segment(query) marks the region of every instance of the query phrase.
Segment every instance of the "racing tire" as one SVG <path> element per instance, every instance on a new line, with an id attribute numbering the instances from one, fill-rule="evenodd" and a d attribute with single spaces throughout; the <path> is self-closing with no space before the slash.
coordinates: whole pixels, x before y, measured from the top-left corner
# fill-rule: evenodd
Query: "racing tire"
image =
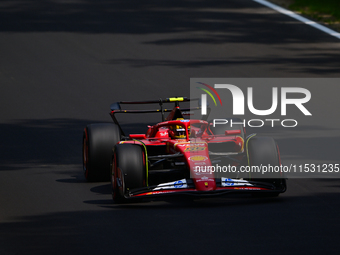
<path id="1" fill-rule="evenodd" d="M 248 165 L 251 166 L 269 166 L 269 165 L 273 167 L 281 165 L 280 155 L 278 147 L 274 139 L 270 137 L 259 137 L 255 136 L 248 139 L 246 143 L 247 147 Z M 276 189 L 283 190 L 280 192 L 265 192 L 253 193 L 253 197 L 275 197 L 286 190 L 286 181 L 281 171 L 270 174 L 264 179 L 262 173 L 251 173 L 250 180 L 253 180 L 259 182 L 269 183 L 274 185 Z"/>
<path id="2" fill-rule="evenodd" d="M 125 196 L 129 190 L 145 187 L 146 185 L 146 167 L 145 154 L 143 149 L 140 145 L 130 144 L 117 144 L 114 149 L 113 152 L 111 168 L 111 176 L 112 196 L 115 203 L 123 203 L 127 201 Z"/>
<path id="3" fill-rule="evenodd" d="M 84 130 L 83 135 L 83 169 L 86 180 L 91 182 L 100 181 L 110 181 L 110 167 L 111 161 L 112 149 L 121 139 L 121 134 L 119 128 L 116 124 L 112 123 L 99 123 L 97 124 L 91 124 L 87 126 Z"/>

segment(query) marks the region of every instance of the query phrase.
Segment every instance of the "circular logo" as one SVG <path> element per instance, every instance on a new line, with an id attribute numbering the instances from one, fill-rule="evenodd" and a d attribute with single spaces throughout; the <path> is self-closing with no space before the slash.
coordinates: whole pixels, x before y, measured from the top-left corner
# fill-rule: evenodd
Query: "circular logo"
<path id="1" fill-rule="evenodd" d="M 229 186 L 233 186 L 234 184 L 233 180 L 231 179 L 226 179 L 225 182 L 226 185 Z"/>
<path id="2" fill-rule="evenodd" d="M 183 182 L 179 180 L 180 181 L 176 181 L 174 184 L 174 187 L 177 188 L 181 188 L 183 186 Z"/>

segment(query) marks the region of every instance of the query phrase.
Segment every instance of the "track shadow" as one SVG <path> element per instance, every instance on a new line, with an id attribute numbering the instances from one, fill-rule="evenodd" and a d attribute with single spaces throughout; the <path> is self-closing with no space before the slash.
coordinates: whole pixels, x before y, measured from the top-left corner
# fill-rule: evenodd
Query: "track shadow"
<path id="1" fill-rule="evenodd" d="M 14 222 L 0 223 L 1 249 L 2 254 L 72 254 L 77 253 L 88 254 L 113 252 L 128 254 L 146 254 L 155 253 L 161 251 L 165 254 L 173 254 L 175 249 L 181 253 L 190 253 L 197 250 L 201 253 L 224 253 L 227 247 L 228 252 L 236 253 L 267 254 L 318 254 L 323 253 L 336 254 L 340 247 L 338 240 L 340 236 L 336 227 L 339 223 L 338 215 L 340 211 L 339 194 L 339 180 L 314 180 L 313 184 L 316 190 L 308 193 L 288 193 L 276 200 L 263 200 L 246 198 L 236 199 L 221 198 L 187 203 L 181 202 L 154 202 L 134 204 L 122 206 L 111 204 L 105 199 L 88 204 L 102 209 L 68 212 L 58 212 L 44 215 L 28 216 L 18 219 Z M 325 194 L 321 190 L 330 183 L 338 188 Z M 302 181 L 293 180 L 292 189 Z M 95 192 L 103 192 L 98 188 Z"/>
<path id="2" fill-rule="evenodd" d="M 252 1 L 228 1 L 218 0 L 208 1 L 200 0 L 168 1 L 156 2 L 152 0 L 132 0 L 128 1 L 116 0 L 109 1 L 105 0 L 89 1 L 51 1 L 27 0 L 24 4 L 19 1 L 5 0 L 0 3 L 0 31 L 9 32 L 68 32 L 91 33 L 136 34 L 155 34 L 178 33 L 181 37 L 150 41 L 145 43 L 161 45 L 170 45 L 188 43 L 194 43 L 215 44 L 229 42 L 249 42 L 271 44 L 290 42 L 303 42 L 308 43 L 315 42 L 336 41 L 327 35 L 316 37 L 307 33 L 304 39 L 289 34 L 290 25 L 284 24 L 292 19 L 274 12 Z M 313 29 L 301 24 L 295 24 L 299 31 L 308 31 Z M 189 32 L 198 32 L 209 33 L 209 38 L 201 34 L 194 36 L 185 36 Z M 263 26 L 263 22 L 267 23 L 266 29 Z M 278 20 L 273 24 L 272 19 Z"/>
<path id="3" fill-rule="evenodd" d="M 98 122 L 90 120 L 64 119 L 33 119 L 31 120 L 23 120 L 12 123 L 6 123 L 0 124 L 0 170 L 13 170 L 41 166 L 47 167 L 49 165 L 78 165 L 81 169 L 82 159 L 82 140 L 83 130 L 88 124 Z M 137 123 L 133 124 L 127 124 L 121 125 L 127 134 L 134 132 L 146 132 L 147 128 L 147 123 Z M 71 177 L 70 182 L 75 180 Z"/>
<path id="4" fill-rule="evenodd" d="M 220 0 L 206 1 L 202 0 L 166 1 L 159 2 L 152 0 L 134 0 L 126 1 L 118 0 L 78 1 L 74 2 L 64 1 L 51 1 L 27 0 L 24 5 L 19 1 L 5 0 L 0 2 L 0 32 L 64 32 L 93 34 L 143 35 L 138 43 L 157 46 L 195 45 L 215 47 L 217 45 L 234 44 L 237 49 L 237 44 L 261 44 L 274 46 L 289 52 L 286 56 L 266 54 L 252 56 L 253 52 L 246 57 L 242 56 L 233 57 L 232 52 L 225 52 L 219 57 L 208 56 L 197 59 L 158 59 L 122 58 L 105 60 L 102 64 L 119 65 L 125 65 L 137 68 L 160 66 L 180 68 L 225 67 L 243 67 L 247 65 L 270 65 L 282 72 L 289 72 L 291 76 L 303 72 L 314 75 L 324 75 L 337 74 L 340 63 L 340 59 L 334 47 L 315 48 L 318 43 L 339 43 L 337 39 L 302 23 L 268 9 L 259 4 L 249 0 L 237 1 L 226 1 Z M 307 46 L 302 47 L 295 46 L 302 44 Z"/>

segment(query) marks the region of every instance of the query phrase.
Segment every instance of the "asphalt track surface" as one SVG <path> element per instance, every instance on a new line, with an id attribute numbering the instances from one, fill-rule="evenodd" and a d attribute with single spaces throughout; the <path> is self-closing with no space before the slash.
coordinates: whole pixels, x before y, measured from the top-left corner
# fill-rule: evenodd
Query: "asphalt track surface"
<path id="1" fill-rule="evenodd" d="M 112 203 L 109 183 L 87 183 L 83 177 L 81 163 L 81 148 L 82 130 L 87 123 L 110 121 L 109 106 L 114 101 L 151 99 L 189 95 L 189 78 L 194 77 L 340 77 L 340 44 L 339 40 L 248 0 L 176 1 L 113 0 L 81 1 L 25 1 L 3 0 L 0 4 L 0 246 L 0 254 L 185 254 L 241 254 L 338 254 L 339 248 L 340 181 L 332 179 L 297 179 L 289 181 L 288 191 L 276 199 L 257 199 L 244 196 L 240 198 L 230 197 L 189 201 L 184 200 L 152 201 L 121 206 Z M 127 130 L 147 125 L 144 118 L 135 118 L 136 126 L 128 123 L 129 119 L 124 119 Z M 335 136 L 327 141 L 334 160 L 339 138 Z M 310 152 L 310 158 L 319 152 L 306 144 L 300 146 L 301 151 Z M 291 145 L 283 143 L 288 151 Z"/>

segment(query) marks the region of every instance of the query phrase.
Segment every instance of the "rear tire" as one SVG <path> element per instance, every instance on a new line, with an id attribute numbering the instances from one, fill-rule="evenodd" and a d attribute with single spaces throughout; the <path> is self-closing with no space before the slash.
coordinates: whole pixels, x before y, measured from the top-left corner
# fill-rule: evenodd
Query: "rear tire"
<path id="1" fill-rule="evenodd" d="M 121 203 L 126 202 L 125 196 L 131 189 L 141 188 L 146 186 L 146 176 L 145 157 L 144 152 L 141 146 L 132 144 L 119 144 L 115 146 L 113 151 L 111 177 L 112 192 L 113 200 L 117 203 Z"/>
<path id="2" fill-rule="evenodd" d="M 117 125 L 113 123 L 100 123 L 96 124 L 91 124 L 87 126 L 84 130 L 83 137 L 83 168 L 85 177 L 87 181 L 110 181 L 110 166 L 111 162 L 112 148 L 120 141 L 121 137 L 120 131 Z"/>

